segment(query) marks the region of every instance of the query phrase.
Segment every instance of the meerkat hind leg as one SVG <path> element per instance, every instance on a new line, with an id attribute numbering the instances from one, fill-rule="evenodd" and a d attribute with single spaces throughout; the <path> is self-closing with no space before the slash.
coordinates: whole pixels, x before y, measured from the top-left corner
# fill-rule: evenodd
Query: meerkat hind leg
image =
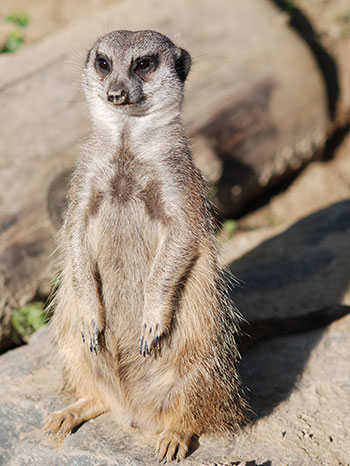
<path id="1" fill-rule="evenodd" d="M 53 412 L 49 415 L 43 428 L 48 433 L 55 434 L 59 433 L 64 435 L 84 422 L 94 418 L 107 411 L 104 405 L 100 400 L 89 397 L 83 397 L 76 402 L 61 410 Z"/>

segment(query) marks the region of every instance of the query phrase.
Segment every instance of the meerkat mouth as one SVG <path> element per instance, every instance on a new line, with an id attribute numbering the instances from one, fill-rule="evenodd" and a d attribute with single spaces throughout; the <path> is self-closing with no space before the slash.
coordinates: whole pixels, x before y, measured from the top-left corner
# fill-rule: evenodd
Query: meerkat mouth
<path id="1" fill-rule="evenodd" d="M 111 100 L 107 97 L 104 98 L 100 97 L 104 102 L 115 108 L 126 109 L 128 108 L 139 107 L 147 100 L 146 96 L 143 96 L 143 97 L 136 101 L 130 101 L 128 100 L 124 102 L 116 102 L 112 100 Z"/>
<path id="2" fill-rule="evenodd" d="M 109 101 L 105 98 L 102 98 L 102 101 L 110 108 L 112 112 L 115 112 L 117 116 L 119 112 L 120 116 L 122 114 L 130 116 L 143 116 L 149 112 L 150 107 L 146 102 L 147 98 L 145 96 L 136 101 L 131 101 L 123 103 L 116 103 Z"/>

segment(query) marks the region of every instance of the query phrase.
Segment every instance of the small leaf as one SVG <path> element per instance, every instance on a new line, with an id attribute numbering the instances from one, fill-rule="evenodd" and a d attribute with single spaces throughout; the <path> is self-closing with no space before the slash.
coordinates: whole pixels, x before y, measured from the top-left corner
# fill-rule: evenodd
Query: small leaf
<path id="1" fill-rule="evenodd" d="M 228 219 L 223 222 L 223 228 L 224 232 L 228 234 L 229 237 L 233 236 L 233 235 L 237 229 L 238 225 L 237 221 L 233 219 Z"/>
<path id="2" fill-rule="evenodd" d="M 21 11 L 13 11 L 4 17 L 5 21 L 13 23 L 20 27 L 24 28 L 27 27 L 30 21 L 30 17 L 28 13 Z"/>
<path id="3" fill-rule="evenodd" d="M 8 36 L 5 44 L 1 50 L 0 49 L 0 53 L 11 53 L 16 51 L 21 47 L 23 40 L 23 36 L 22 32 L 16 29 L 15 29 L 10 32 Z"/>
<path id="4" fill-rule="evenodd" d="M 26 341 L 30 335 L 40 328 L 47 324 L 47 317 L 44 310 L 44 302 L 32 302 L 14 311 L 11 320 L 15 335 L 13 335 L 15 341 L 18 343 L 22 341 Z"/>

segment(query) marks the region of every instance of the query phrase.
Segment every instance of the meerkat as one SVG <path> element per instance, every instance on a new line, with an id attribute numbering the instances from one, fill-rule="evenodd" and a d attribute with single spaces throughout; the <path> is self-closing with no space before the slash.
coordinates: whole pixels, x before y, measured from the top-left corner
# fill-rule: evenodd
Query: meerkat
<path id="1" fill-rule="evenodd" d="M 240 317 L 227 295 L 223 271 L 219 267 L 213 220 L 206 182 L 193 162 L 181 118 L 184 84 L 191 65 L 189 53 L 158 32 L 149 30 L 135 31 L 119 30 L 99 38 L 88 54 L 82 78 L 82 84 L 92 119 L 91 135 L 83 148 L 71 181 L 66 215 L 59 239 L 59 248 L 62 253 L 62 281 L 56 297 L 55 310 L 51 325 L 58 354 L 62 361 L 65 386 L 75 395 L 77 402 L 50 415 L 44 427 L 50 433 L 66 434 L 78 425 L 107 411 L 115 413 L 119 420 L 155 435 L 158 460 L 185 459 L 192 440 L 205 432 L 219 432 L 238 427 L 243 418 L 245 403 L 241 395 L 240 382 L 236 367 L 239 356 L 236 339 Z"/>

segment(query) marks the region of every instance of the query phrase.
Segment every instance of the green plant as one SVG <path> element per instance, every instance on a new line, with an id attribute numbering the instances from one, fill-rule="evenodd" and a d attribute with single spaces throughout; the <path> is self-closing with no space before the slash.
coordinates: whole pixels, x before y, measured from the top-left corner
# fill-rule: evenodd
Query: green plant
<path id="1" fill-rule="evenodd" d="M 6 22 L 10 22 L 22 28 L 23 28 L 27 27 L 30 21 L 30 17 L 28 13 L 19 11 L 14 11 L 6 15 L 4 19 Z"/>
<path id="2" fill-rule="evenodd" d="M 13 340 L 18 344 L 28 341 L 29 336 L 37 330 L 47 324 L 47 317 L 44 308 L 44 302 L 33 302 L 15 310 L 12 315 L 11 321 L 13 329 Z"/>
<path id="3" fill-rule="evenodd" d="M 14 29 L 8 33 L 7 39 L 4 45 L 0 51 L 0 53 L 11 53 L 17 51 L 21 46 L 24 38 L 23 37 L 23 33 L 16 29 Z"/>
<path id="4" fill-rule="evenodd" d="M 0 49 L 0 53 L 12 53 L 16 51 L 21 47 L 24 40 L 24 34 L 23 29 L 27 27 L 30 21 L 29 13 L 17 11 L 14 11 L 5 16 L 4 21 L 8 22 L 13 24 L 13 28 L 8 34 L 5 42 Z"/>
<path id="5" fill-rule="evenodd" d="M 223 231 L 226 233 L 229 238 L 231 238 L 237 229 L 238 227 L 238 223 L 236 220 L 232 219 L 228 219 L 223 222 L 222 227 Z"/>

